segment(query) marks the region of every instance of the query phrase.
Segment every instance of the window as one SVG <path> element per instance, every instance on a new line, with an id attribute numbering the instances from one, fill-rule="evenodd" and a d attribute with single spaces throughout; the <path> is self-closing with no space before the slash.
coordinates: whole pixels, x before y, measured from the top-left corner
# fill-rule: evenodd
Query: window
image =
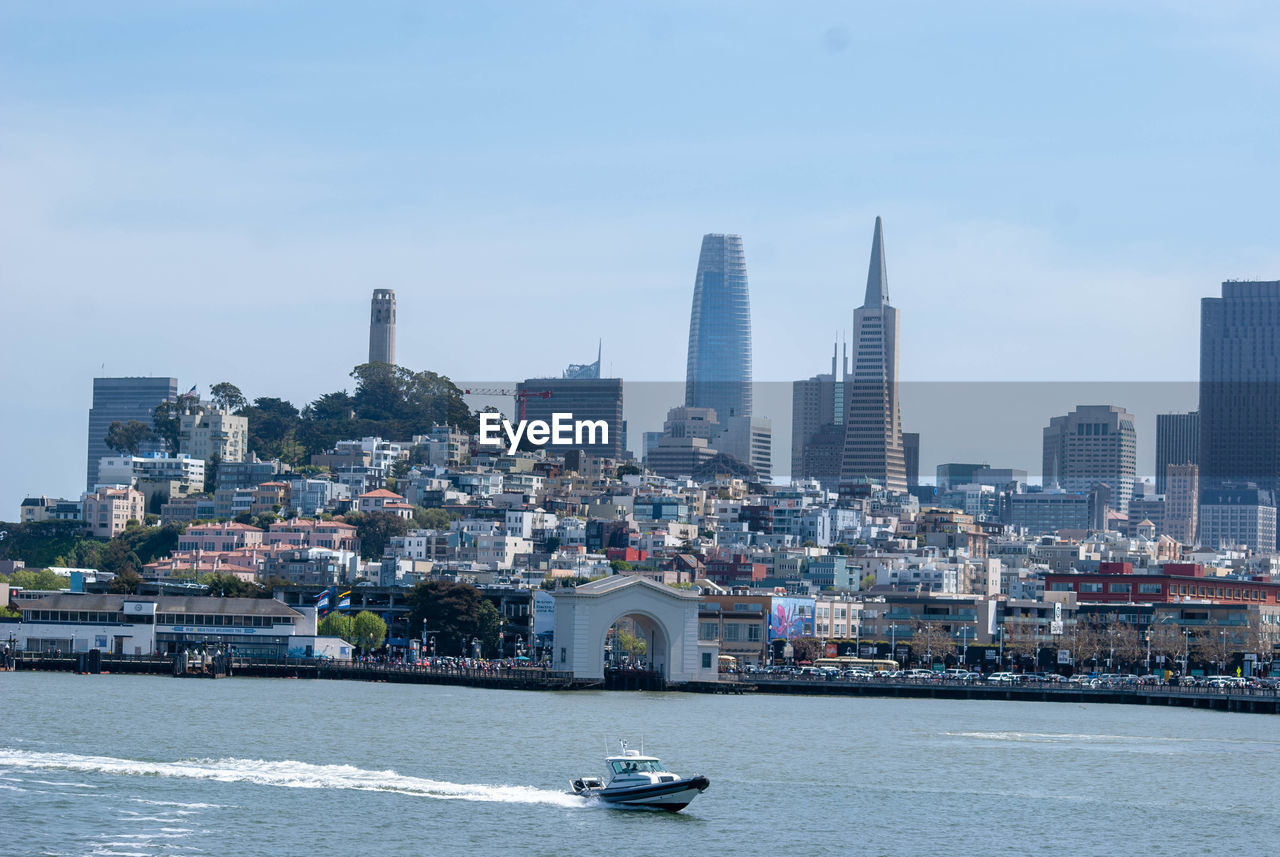
<path id="1" fill-rule="evenodd" d="M 761 626 L 754 624 L 748 626 L 748 642 L 759 642 L 761 639 Z"/>
<path id="2" fill-rule="evenodd" d="M 725 632 L 724 639 L 729 642 L 735 642 L 740 641 L 741 638 L 740 634 L 741 626 L 737 624 L 727 624 L 725 627 Z"/>
<path id="3" fill-rule="evenodd" d="M 1109 587 L 1109 593 L 1126 594 L 1131 592 L 1131 585 L 1128 583 L 1112 583 Z"/>
<path id="4" fill-rule="evenodd" d="M 702 660 L 702 669 L 706 670 L 712 668 L 712 654 L 708 652 L 704 652 L 701 656 Z"/>
<path id="5" fill-rule="evenodd" d="M 1139 592 L 1143 594 L 1160 594 L 1162 591 L 1162 584 L 1143 583 L 1139 585 Z"/>
<path id="6" fill-rule="evenodd" d="M 714 622 L 701 622 L 699 628 L 699 639 L 708 641 L 718 639 L 718 624 Z"/>
<path id="7" fill-rule="evenodd" d="M 1083 593 L 1101 593 L 1103 589 L 1101 582 L 1083 582 L 1079 584 L 1079 591 Z"/>

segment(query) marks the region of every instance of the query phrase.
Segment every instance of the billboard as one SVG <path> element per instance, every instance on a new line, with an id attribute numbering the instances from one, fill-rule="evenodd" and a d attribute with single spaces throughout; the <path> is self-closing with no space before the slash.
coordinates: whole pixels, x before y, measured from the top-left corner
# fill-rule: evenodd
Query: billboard
<path id="1" fill-rule="evenodd" d="M 533 592 L 533 600 L 534 622 L 533 631 L 534 635 L 548 634 L 554 632 L 554 615 L 555 611 L 554 596 L 548 591 L 536 588 Z"/>
<path id="2" fill-rule="evenodd" d="M 780 639 L 794 639 L 804 637 L 812 637 L 814 633 L 814 620 L 815 600 L 811 598 L 791 597 L 773 597 L 768 628 L 769 640 Z"/>

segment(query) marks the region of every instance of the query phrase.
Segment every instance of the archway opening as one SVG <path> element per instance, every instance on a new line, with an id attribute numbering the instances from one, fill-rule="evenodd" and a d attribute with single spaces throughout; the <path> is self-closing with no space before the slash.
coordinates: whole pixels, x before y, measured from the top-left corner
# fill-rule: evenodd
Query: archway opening
<path id="1" fill-rule="evenodd" d="M 608 686 L 629 689 L 659 688 L 664 686 L 669 672 L 669 642 L 661 624 L 652 617 L 643 613 L 625 613 L 613 621 L 604 634 L 603 655 Z"/>

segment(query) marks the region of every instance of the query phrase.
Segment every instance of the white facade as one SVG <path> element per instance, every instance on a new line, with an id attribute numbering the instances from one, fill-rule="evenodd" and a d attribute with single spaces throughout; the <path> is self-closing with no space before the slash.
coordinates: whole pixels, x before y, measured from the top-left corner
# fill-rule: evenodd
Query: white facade
<path id="1" fill-rule="evenodd" d="M 98 481 L 100 485 L 135 485 L 139 480 L 178 481 L 196 491 L 205 490 L 205 461 L 181 454 L 171 457 L 108 456 L 99 460 Z"/>

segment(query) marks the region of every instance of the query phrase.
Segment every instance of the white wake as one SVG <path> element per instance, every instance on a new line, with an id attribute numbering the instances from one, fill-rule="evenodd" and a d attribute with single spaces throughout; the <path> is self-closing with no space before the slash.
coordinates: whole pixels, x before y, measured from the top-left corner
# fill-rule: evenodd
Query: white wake
<path id="1" fill-rule="evenodd" d="M 156 762 L 64 753 L 49 753 L 0 748 L 0 768 L 57 770 L 127 776 L 152 776 L 251 784 L 287 788 L 330 789 L 387 792 L 432 798 L 491 802 L 541 804 L 566 807 L 579 807 L 587 805 L 582 799 L 571 794 L 523 786 L 452 783 L 398 774 L 392 770 L 368 770 L 346 765 L 318 765 L 292 760 L 273 761 L 230 758 L 181 760 L 173 762 Z"/>

